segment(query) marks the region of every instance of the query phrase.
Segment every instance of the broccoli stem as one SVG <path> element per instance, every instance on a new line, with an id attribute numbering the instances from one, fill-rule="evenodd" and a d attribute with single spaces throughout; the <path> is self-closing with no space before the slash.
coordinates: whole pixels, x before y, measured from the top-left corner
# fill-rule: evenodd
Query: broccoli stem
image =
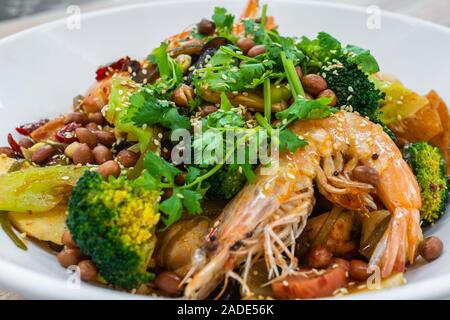
<path id="1" fill-rule="evenodd" d="M 268 78 L 267 77 L 264 81 L 263 89 L 264 91 L 264 115 L 268 123 L 272 122 L 271 121 L 271 88 L 270 79 Z"/>
<path id="2" fill-rule="evenodd" d="M 286 58 L 285 52 L 281 52 L 280 55 L 285 72 L 287 79 L 292 91 L 294 97 L 305 97 L 305 93 L 299 78 L 295 69 L 295 67 L 292 60 Z"/>

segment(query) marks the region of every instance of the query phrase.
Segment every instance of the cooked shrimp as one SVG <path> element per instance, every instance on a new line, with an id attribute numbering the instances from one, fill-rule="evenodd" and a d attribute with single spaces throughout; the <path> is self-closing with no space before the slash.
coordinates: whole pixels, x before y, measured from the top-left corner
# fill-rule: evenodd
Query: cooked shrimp
<path id="1" fill-rule="evenodd" d="M 227 205 L 207 237 L 205 246 L 198 253 L 194 255 L 193 268 L 186 277 L 188 284 L 185 290 L 185 297 L 192 299 L 203 299 L 225 278 L 232 277 L 240 281 L 245 286 L 246 275 L 252 263 L 252 259 L 264 252 L 271 276 L 280 276 L 278 266 L 287 271 L 296 269 L 297 261 L 294 255 L 295 240 L 301 233 L 314 204 L 314 195 L 312 174 L 314 169 L 302 152 L 292 155 L 286 154 L 281 156 L 277 173 L 273 175 L 264 175 L 258 174 L 256 182 L 248 185 Z M 243 279 L 232 271 L 235 267 L 239 265 L 246 260 Z M 290 258 L 288 262 L 284 259 L 284 255 Z M 191 275 L 199 271 L 193 278 L 189 279 Z M 208 263 L 204 265 L 208 254 Z"/>
<path id="2" fill-rule="evenodd" d="M 387 277 L 394 271 L 403 271 L 407 257 L 410 263 L 414 261 L 418 244 L 422 236 L 419 224 L 420 193 L 416 180 L 397 147 L 379 126 L 353 113 L 340 112 L 321 120 L 298 121 L 290 127 L 294 132 L 308 141 L 308 145 L 292 154 L 288 153 L 281 155 L 277 172 L 272 175 L 261 175 L 258 170 L 256 183 L 246 185 L 226 207 L 215 223 L 213 229 L 206 238 L 206 244 L 195 254 L 196 260 L 186 278 L 185 297 L 193 299 L 203 299 L 223 280 L 231 276 L 241 282 L 246 291 L 245 280 L 253 261 L 264 255 L 270 279 L 296 273 L 297 261 L 294 252 L 295 241 L 303 229 L 314 204 L 313 181 L 317 184 L 319 192 L 337 205 L 353 210 L 365 211 L 377 209 L 371 194 L 377 194 L 392 214 L 391 222 L 373 254 L 369 265 L 380 267 L 382 276 Z M 352 171 L 358 164 L 374 168 L 381 178 L 376 186 L 352 180 Z M 232 271 L 236 268 L 243 265 L 242 277 Z"/>
<path id="3" fill-rule="evenodd" d="M 318 146 L 323 167 L 318 167 L 316 179 L 319 190 L 331 201 L 345 208 L 362 211 L 376 208 L 370 193 L 376 193 L 387 209 L 391 212 L 392 216 L 389 226 L 375 249 L 370 261 L 370 266 L 380 266 L 382 277 L 388 277 L 393 271 L 402 272 L 405 268 L 406 260 L 413 264 L 416 256 L 418 244 L 422 238 L 419 210 L 421 206 L 420 191 L 416 180 L 410 168 L 403 159 L 401 153 L 395 144 L 383 131 L 381 127 L 353 113 L 340 112 L 331 117 L 320 120 L 297 122 L 292 128 L 295 133 L 303 136 L 311 144 Z M 374 186 L 351 182 L 351 171 L 358 163 L 377 170 L 379 177 L 379 183 Z M 369 187 L 376 188 L 372 191 Z"/>

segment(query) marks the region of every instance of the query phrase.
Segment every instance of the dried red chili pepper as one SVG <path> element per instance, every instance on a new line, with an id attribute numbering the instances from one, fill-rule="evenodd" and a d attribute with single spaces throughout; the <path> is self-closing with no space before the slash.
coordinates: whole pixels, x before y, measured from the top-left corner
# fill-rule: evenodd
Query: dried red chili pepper
<path id="1" fill-rule="evenodd" d="M 76 141 L 77 139 L 75 132 L 76 129 L 82 127 L 82 125 L 78 123 L 74 122 L 72 122 L 61 128 L 55 132 L 55 137 L 59 142 L 66 143 L 71 143 Z"/>
<path id="2" fill-rule="evenodd" d="M 130 61 L 130 59 L 127 55 L 127 57 L 122 58 L 115 62 L 111 63 L 111 64 L 99 67 L 96 72 L 96 80 L 99 81 L 103 80 L 105 78 L 110 75 L 110 70 L 115 71 L 117 71 L 122 70 L 123 66 Z"/>
<path id="3" fill-rule="evenodd" d="M 17 154 L 22 155 L 22 152 L 18 143 L 16 142 L 11 133 L 9 133 L 7 137 L 7 140 L 10 146 Z"/>
<path id="4" fill-rule="evenodd" d="M 28 136 L 37 129 L 45 124 L 50 121 L 47 119 L 41 119 L 41 120 L 31 123 L 27 123 L 16 128 L 16 131 L 20 134 L 27 136 Z"/>

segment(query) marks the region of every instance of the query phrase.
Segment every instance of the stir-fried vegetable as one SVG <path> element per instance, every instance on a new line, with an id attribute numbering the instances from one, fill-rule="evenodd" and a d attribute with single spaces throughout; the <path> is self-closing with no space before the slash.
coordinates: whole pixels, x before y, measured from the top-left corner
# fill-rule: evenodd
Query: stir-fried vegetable
<path id="1" fill-rule="evenodd" d="M 85 167 L 65 166 L 55 166 L 51 167 L 30 167 L 23 170 L 0 175 L 0 210 L 6 211 L 23 212 L 45 212 L 51 210 L 63 201 L 67 199 L 73 187 L 78 179 L 86 169 Z"/>
<path id="2" fill-rule="evenodd" d="M 91 256 L 101 275 L 110 283 L 129 289 L 137 288 L 140 284 L 153 279 L 154 275 L 147 270 L 156 242 L 155 229 L 160 217 L 157 207 L 158 192 L 153 190 L 147 190 L 144 179 L 129 181 L 123 178 L 115 179 L 111 178 L 108 183 L 96 172 L 86 172 L 78 182 L 71 195 L 68 210 L 67 224 L 72 234 L 73 239 L 84 253 Z"/>

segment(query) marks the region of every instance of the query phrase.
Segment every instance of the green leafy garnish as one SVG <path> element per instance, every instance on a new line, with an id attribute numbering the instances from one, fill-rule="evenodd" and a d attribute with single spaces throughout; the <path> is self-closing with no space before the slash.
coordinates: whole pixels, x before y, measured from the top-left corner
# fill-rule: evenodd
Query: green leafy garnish
<path id="1" fill-rule="evenodd" d="M 296 135 L 290 130 L 290 129 L 286 128 L 282 130 L 281 130 L 279 134 L 279 148 L 281 152 L 283 152 L 287 150 L 291 152 L 295 152 L 296 150 L 305 146 L 308 144 L 305 140 L 301 139 Z"/>
<path id="2" fill-rule="evenodd" d="M 166 100 L 161 100 L 148 93 L 145 89 L 133 95 L 130 99 L 131 109 L 135 111 L 132 120 L 138 126 L 159 124 L 164 127 L 172 130 L 181 129 L 190 129 L 191 125 L 188 117 L 179 114 L 178 109 L 170 102 Z"/>
<path id="3" fill-rule="evenodd" d="M 188 167 L 189 172 L 186 180 L 188 184 L 183 186 L 176 185 L 174 181 L 176 175 L 182 173 L 182 171 L 153 152 L 149 152 L 145 158 L 144 163 L 145 171 L 143 177 L 143 182 L 146 187 L 150 189 L 160 189 L 167 188 L 172 189 L 172 196 L 160 203 L 159 210 L 164 214 L 162 220 L 166 227 L 167 227 L 179 220 L 181 217 L 183 209 L 186 209 L 189 214 L 198 214 L 202 212 L 200 202 L 206 190 L 202 190 L 200 184 L 205 178 L 200 176 L 200 170 L 192 166 Z"/>
<path id="4" fill-rule="evenodd" d="M 369 50 L 361 48 L 357 46 L 353 45 L 347 45 L 343 51 L 348 53 L 348 61 L 357 64 L 362 71 L 370 75 L 379 71 L 379 66 L 376 60 L 370 52 Z"/>
<path id="5" fill-rule="evenodd" d="M 229 100 L 225 92 L 222 92 L 221 95 L 221 100 L 220 109 L 224 111 L 230 111 L 233 107 L 233 106 Z"/>
<path id="6" fill-rule="evenodd" d="M 148 56 L 148 60 L 152 63 L 157 65 L 161 77 L 169 77 L 172 75 L 171 70 L 169 59 L 167 52 L 168 44 L 164 42 L 162 42 L 160 46 L 160 47 L 154 49 L 152 53 Z"/>
<path id="7" fill-rule="evenodd" d="M 150 151 L 145 158 L 144 165 L 146 171 L 153 177 L 163 183 L 173 183 L 174 179 L 177 174 L 181 173 L 181 171 L 170 163 L 166 161 L 156 154 Z"/>
<path id="8" fill-rule="evenodd" d="M 280 112 L 276 113 L 276 118 L 282 120 L 286 119 L 289 123 L 293 120 L 298 120 L 318 119 L 327 117 L 337 111 L 329 106 L 331 99 L 326 97 L 322 97 L 318 99 L 310 100 L 297 98 L 292 105 L 288 108 Z"/>
<path id="9" fill-rule="evenodd" d="M 212 18 L 219 33 L 220 34 L 224 32 L 229 33 L 232 31 L 234 22 L 234 15 L 228 12 L 225 8 L 221 7 L 217 7 L 214 9 L 214 13 L 212 17 Z"/>

